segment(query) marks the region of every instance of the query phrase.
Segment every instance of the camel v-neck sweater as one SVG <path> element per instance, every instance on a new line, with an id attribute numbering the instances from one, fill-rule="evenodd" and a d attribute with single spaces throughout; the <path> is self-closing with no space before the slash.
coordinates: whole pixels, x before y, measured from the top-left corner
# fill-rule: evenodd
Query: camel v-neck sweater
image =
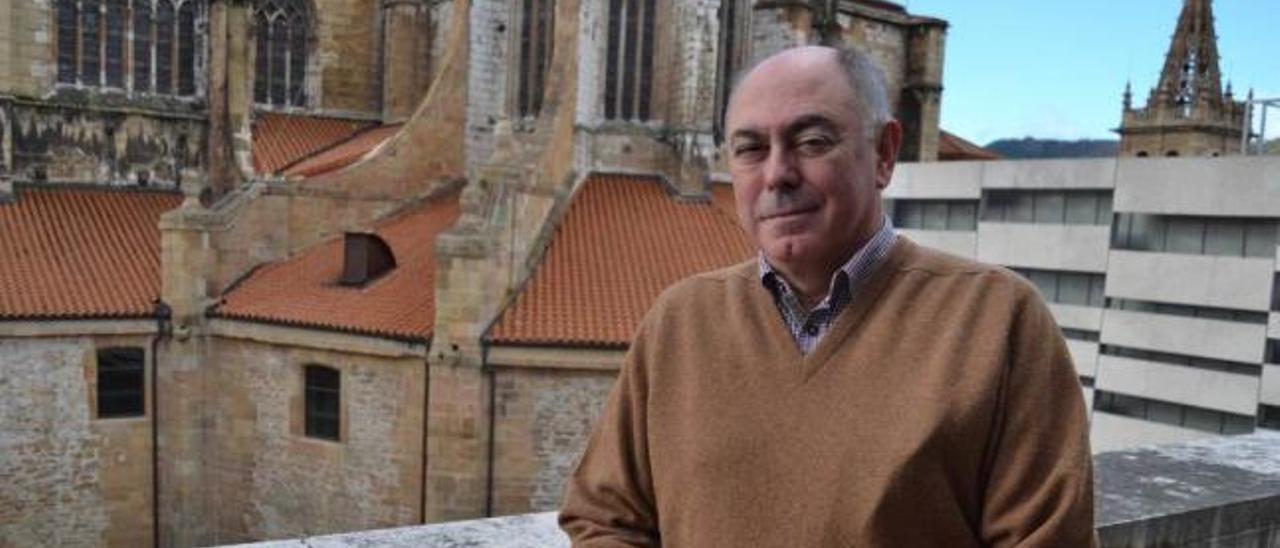
<path id="1" fill-rule="evenodd" d="M 1081 388 L 1057 326 L 1031 286 L 1006 270 L 931 251 L 901 237 L 881 266 L 860 289 L 812 354 L 798 352 L 752 262 L 690 278 L 666 290 L 643 321 L 590 443 L 568 484 L 560 521 L 577 546 L 857 546 L 862 547 L 1093 546 L 1091 463 Z"/>

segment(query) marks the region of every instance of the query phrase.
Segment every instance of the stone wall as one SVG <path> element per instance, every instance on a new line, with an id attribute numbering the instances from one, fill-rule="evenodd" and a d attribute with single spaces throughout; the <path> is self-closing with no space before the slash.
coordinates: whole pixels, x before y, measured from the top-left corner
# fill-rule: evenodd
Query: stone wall
<path id="1" fill-rule="evenodd" d="M 210 408 L 209 485 L 217 500 L 214 542 L 265 539 L 420 523 L 424 441 L 425 367 L 421 356 L 379 356 L 269 343 L 261 340 L 240 340 L 221 336 L 214 342 L 208 364 L 217 369 L 211 372 L 211 385 L 219 388 L 208 395 Z M 340 441 L 306 437 L 304 407 L 304 368 L 311 363 L 335 368 L 341 373 Z M 257 326 L 244 324 L 235 328 L 250 337 Z"/>
<path id="2" fill-rule="evenodd" d="M 555 510 L 560 506 L 565 481 L 585 447 L 595 421 L 598 417 L 616 376 L 613 371 L 590 371 L 501 367 L 495 374 L 494 449 L 493 515 Z"/>
<path id="3" fill-rule="evenodd" d="M 314 0 L 317 40 L 312 54 L 319 61 L 309 73 L 309 91 L 315 98 L 311 104 L 323 110 L 379 115 L 381 110 L 381 15 L 380 4 L 375 0 Z"/>
<path id="4" fill-rule="evenodd" d="M 7 1 L 0 5 L 0 94 L 10 94 L 22 96 L 37 96 L 45 94 L 52 86 L 55 73 L 52 19 L 49 0 L 29 0 L 25 1 Z"/>
<path id="5" fill-rule="evenodd" d="M 155 99 L 147 103 L 167 103 L 172 110 L 140 110 L 136 101 L 118 101 L 86 91 L 63 91 L 52 101 L 0 100 L 0 120 L 6 120 L 0 127 L 7 134 L 0 142 L 5 142 L 6 164 L 15 180 L 32 182 L 71 183 L 153 186 L 175 186 L 181 168 L 203 169 L 206 122 L 185 103 Z"/>
<path id="6" fill-rule="evenodd" d="M 142 417 L 102 419 L 96 418 L 96 348 L 111 346 L 131 346 L 149 348 L 150 336 L 67 336 L 57 338 L 0 338 L 0 400 L 6 405 L 0 416 L 0 474 L 6 478 L 0 485 L 0 546 L 72 545 L 89 546 L 142 546 L 152 544 L 152 503 L 151 396 L 147 382 L 147 414 Z M 149 380 L 150 358 L 146 361 Z"/>

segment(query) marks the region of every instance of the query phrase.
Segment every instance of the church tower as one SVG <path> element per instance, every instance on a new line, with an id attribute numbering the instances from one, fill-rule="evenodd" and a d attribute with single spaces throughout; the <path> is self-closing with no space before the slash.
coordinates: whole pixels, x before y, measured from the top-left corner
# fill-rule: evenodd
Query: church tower
<path id="1" fill-rule="evenodd" d="M 1144 108 L 1132 108 L 1131 93 L 1126 85 L 1121 126 L 1117 131 L 1121 135 L 1120 156 L 1215 156 L 1239 153 L 1245 113 L 1244 103 L 1234 100 L 1229 82 L 1224 94 L 1222 85 L 1213 19 L 1211 0 L 1185 0 L 1165 61 L 1159 81 L 1151 91 Z"/>

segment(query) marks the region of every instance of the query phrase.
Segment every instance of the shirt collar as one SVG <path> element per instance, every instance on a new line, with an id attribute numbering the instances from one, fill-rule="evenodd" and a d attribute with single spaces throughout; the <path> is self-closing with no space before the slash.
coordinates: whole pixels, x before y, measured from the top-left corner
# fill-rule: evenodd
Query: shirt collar
<path id="1" fill-rule="evenodd" d="M 884 215 L 881 227 L 870 240 L 833 274 L 829 284 L 828 297 L 836 291 L 839 282 L 843 279 L 848 282 L 844 286 L 850 289 L 867 277 L 875 269 L 870 268 L 886 255 L 886 251 L 896 239 L 896 231 L 889 216 Z M 772 292 L 781 291 L 792 293 L 791 287 L 766 258 L 762 250 L 757 255 L 759 274 L 763 285 Z"/>

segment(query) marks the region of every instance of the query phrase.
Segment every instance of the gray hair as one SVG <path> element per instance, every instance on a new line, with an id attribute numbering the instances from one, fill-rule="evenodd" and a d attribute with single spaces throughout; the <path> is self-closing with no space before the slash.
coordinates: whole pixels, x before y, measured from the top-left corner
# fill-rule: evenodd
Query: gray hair
<path id="1" fill-rule="evenodd" d="M 866 136 L 873 138 L 892 118 L 885 83 L 884 74 L 877 61 L 850 44 L 831 48 L 855 98 L 855 108 L 861 115 Z M 750 72 L 768 57 L 758 60 L 738 71 L 734 78 L 728 102 L 731 102 L 741 83 Z M 727 117 L 727 107 L 723 113 Z"/>

